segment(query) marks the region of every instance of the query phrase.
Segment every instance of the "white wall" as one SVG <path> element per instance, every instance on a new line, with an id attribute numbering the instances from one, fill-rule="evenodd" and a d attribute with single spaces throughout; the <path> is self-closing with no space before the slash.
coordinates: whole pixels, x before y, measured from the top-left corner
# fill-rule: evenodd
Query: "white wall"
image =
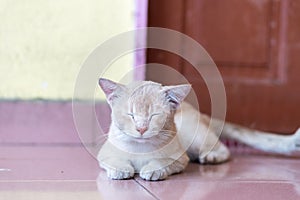
<path id="1" fill-rule="evenodd" d="M 30 99 L 34 98 L 57 99 L 70 99 L 73 95 L 74 84 L 82 62 L 97 45 L 114 35 L 134 28 L 135 24 L 134 17 L 134 0 L 28 0 L 24 1 L 20 0 L 0 0 L 0 99 Z M 131 54 L 122 58 L 116 62 L 109 75 L 106 76 L 116 79 L 128 70 L 132 69 L 133 63 L 133 55 Z"/>

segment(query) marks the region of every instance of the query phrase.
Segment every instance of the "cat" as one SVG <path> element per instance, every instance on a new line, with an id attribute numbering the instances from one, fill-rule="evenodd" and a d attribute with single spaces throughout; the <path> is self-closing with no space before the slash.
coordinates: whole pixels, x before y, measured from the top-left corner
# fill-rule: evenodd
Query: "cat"
<path id="1" fill-rule="evenodd" d="M 213 118 L 213 127 L 209 129 L 210 117 L 201 113 L 184 100 L 191 90 L 191 85 L 187 84 L 168 86 L 163 86 L 159 83 L 148 81 L 143 81 L 125 85 L 103 78 L 99 78 L 99 84 L 106 96 L 107 101 L 111 109 L 111 123 L 107 140 L 103 145 L 100 150 L 97 157 L 100 167 L 105 169 L 108 177 L 112 179 L 130 179 L 137 173 L 145 180 L 153 181 L 166 179 L 170 175 L 182 172 L 190 161 L 197 161 L 201 164 L 216 164 L 228 161 L 230 157 L 230 153 L 227 147 L 220 141 L 213 129 L 223 125 L 222 121 Z M 286 154 L 288 155 L 300 152 L 300 129 L 293 135 L 285 136 L 253 130 L 229 123 L 225 123 L 221 136 L 231 138 L 261 150 L 273 153 Z"/>

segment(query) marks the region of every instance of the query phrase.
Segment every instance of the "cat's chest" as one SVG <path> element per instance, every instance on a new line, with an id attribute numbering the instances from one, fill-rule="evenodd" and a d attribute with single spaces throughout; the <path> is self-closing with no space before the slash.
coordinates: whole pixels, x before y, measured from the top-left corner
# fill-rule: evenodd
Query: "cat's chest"
<path id="1" fill-rule="evenodd" d="M 117 159 L 122 159 L 130 161 L 136 170 L 139 170 L 153 159 L 163 159 L 170 158 L 174 160 L 176 160 L 184 154 L 186 152 L 182 148 L 178 141 L 175 139 L 168 144 L 162 147 L 148 151 L 144 152 L 139 151 L 139 147 L 138 149 L 137 146 L 131 146 L 131 148 L 128 147 L 128 145 L 123 147 L 119 144 L 114 144 L 114 143 L 110 141 L 106 141 L 106 142 L 102 147 L 98 155 L 98 159 L 99 161 L 114 157 Z"/>

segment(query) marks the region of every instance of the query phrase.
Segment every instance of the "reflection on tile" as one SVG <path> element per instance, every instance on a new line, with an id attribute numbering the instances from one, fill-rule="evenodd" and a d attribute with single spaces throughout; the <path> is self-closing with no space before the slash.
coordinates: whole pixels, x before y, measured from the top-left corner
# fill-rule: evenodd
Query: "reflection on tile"
<path id="1" fill-rule="evenodd" d="M 103 198 L 106 199 L 155 199 L 150 193 L 146 193 L 144 188 L 139 185 L 134 179 L 126 180 L 111 180 L 107 177 L 105 172 L 101 171 L 97 179 L 97 185 L 99 193 L 101 193 Z"/>
<path id="2" fill-rule="evenodd" d="M 240 200 L 265 200 L 270 199 L 274 200 L 291 199 L 299 199 L 300 195 L 295 188 L 293 184 L 289 183 L 281 182 L 237 182 L 215 181 L 193 181 L 185 180 L 183 181 L 147 182 L 140 181 L 140 183 L 156 196 L 157 196 L 161 199 L 186 199 L 190 200 L 213 199 L 226 199 L 231 200 L 235 199 Z"/>
<path id="3" fill-rule="evenodd" d="M 22 199 L 30 200 L 37 199 L 69 199 L 84 199 L 88 197 L 91 199 L 101 199 L 101 194 L 96 191 L 96 185 L 94 181 L 62 181 L 64 180 L 56 181 L 32 181 L 29 180 L 25 181 L 0 181 L 0 195 L 1 199 L 9 200 Z"/>
<path id="4" fill-rule="evenodd" d="M 0 182 L 0 199 L 9 200 L 22 199 L 31 200 L 42 199 L 51 200 L 56 199 L 66 200 L 70 199 L 74 200 L 81 199 L 98 199 L 111 199 L 109 200 L 118 199 L 155 199 L 133 180 L 131 180 L 124 182 L 114 182 L 106 180 L 102 180 L 98 183 L 94 180 L 95 181 L 66 181 L 60 180 L 58 181 L 36 181 L 14 182 Z M 97 190 L 97 183 L 99 188 Z"/>

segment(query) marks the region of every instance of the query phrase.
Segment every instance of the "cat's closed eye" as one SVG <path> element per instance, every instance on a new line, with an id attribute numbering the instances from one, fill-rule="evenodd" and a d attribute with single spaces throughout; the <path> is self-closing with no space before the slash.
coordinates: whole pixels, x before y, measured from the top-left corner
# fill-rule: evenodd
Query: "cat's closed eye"
<path id="1" fill-rule="evenodd" d="M 150 115 L 149 120 L 150 121 L 154 116 L 158 116 L 162 114 L 163 113 L 154 113 Z M 129 115 L 134 121 L 135 117 L 135 114 L 133 113 L 127 113 L 128 117 Z"/>
<path id="2" fill-rule="evenodd" d="M 129 115 L 134 121 L 134 117 L 135 118 L 133 113 L 127 113 L 128 117 Z"/>
<path id="3" fill-rule="evenodd" d="M 151 120 L 154 116 L 158 116 L 162 114 L 163 113 L 154 113 L 150 115 L 149 120 Z"/>

